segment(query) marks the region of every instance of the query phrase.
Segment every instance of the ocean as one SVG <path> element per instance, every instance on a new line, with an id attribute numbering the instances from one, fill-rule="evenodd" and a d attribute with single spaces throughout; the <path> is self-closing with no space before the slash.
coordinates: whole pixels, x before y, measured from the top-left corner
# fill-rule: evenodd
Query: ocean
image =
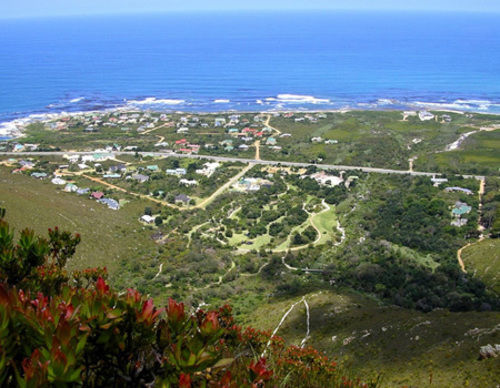
<path id="1" fill-rule="evenodd" d="M 352 108 L 359 109 L 411 109 L 438 108 L 500 113 L 500 19 L 498 14 L 345 12 L 256 12 L 250 13 L 178 13 L 153 15 L 73 17 L 68 18 L 0 20 L 0 123 L 31 115 L 94 110 L 122 107 L 163 110 L 196 111 L 318 110 Z"/>

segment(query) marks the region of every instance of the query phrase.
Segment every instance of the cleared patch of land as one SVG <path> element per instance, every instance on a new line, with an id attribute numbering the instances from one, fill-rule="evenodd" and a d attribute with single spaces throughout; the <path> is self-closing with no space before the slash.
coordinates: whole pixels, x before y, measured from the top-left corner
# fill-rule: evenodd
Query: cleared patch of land
<path id="1" fill-rule="evenodd" d="M 493 289 L 500 294 L 500 281 L 499 277 L 500 271 L 500 239 L 486 239 L 478 243 L 471 245 L 462 251 L 462 259 L 468 272 L 473 273 Z"/>

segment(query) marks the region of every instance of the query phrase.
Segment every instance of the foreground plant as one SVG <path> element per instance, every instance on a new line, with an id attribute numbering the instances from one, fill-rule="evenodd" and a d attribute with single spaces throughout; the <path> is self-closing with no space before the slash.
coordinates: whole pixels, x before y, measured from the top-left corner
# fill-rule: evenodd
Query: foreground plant
<path id="1" fill-rule="evenodd" d="M 286 347 L 283 339 L 251 328 L 243 330 L 235 324 L 229 305 L 214 311 L 187 313 L 184 304 L 169 299 L 167 306 L 159 308 L 150 300 L 131 288 L 119 295 L 106 282 L 106 269 L 91 269 L 68 274 L 63 267 L 74 253 L 81 237 L 56 229 L 50 230 L 48 239 L 40 238 L 28 229 L 21 232 L 17 243 L 2 210 L 0 216 L 0 385 L 25 387 L 81 385 L 85 386 L 236 387 L 267 387 L 282 386 L 305 387 L 362 387 L 375 386 L 376 382 L 365 383 L 347 378 L 337 364 L 312 348 Z"/>

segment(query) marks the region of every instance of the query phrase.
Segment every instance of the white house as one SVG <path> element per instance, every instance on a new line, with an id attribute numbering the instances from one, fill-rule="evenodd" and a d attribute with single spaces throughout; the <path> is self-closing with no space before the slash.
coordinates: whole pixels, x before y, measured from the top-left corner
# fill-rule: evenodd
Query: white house
<path id="1" fill-rule="evenodd" d="M 154 222 L 154 217 L 153 217 L 149 215 L 144 215 L 140 217 L 140 220 L 146 223 L 150 224 Z"/>

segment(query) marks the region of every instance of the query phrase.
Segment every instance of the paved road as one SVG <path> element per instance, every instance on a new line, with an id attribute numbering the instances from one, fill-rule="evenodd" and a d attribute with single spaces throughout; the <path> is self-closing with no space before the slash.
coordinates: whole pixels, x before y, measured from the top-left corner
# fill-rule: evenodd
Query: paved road
<path id="1" fill-rule="evenodd" d="M 173 152 L 139 152 L 137 153 L 144 156 L 173 157 L 212 160 L 222 162 L 238 162 L 265 165 L 277 165 L 295 167 L 307 167 L 313 165 L 320 169 L 341 170 L 347 171 L 358 170 L 369 173 L 396 174 L 406 174 L 414 176 L 438 176 L 443 174 L 436 172 L 431 172 L 413 171 L 381 168 L 357 166 L 318 164 L 295 162 L 262 160 L 243 158 L 218 156 L 189 154 L 181 154 Z M 85 152 L 75 152 L 53 151 L 51 152 L 0 152 L 0 155 L 11 156 L 30 156 L 71 155 L 91 155 L 97 153 L 93 151 Z M 115 155 L 135 155 L 137 152 L 129 151 L 117 151 L 111 153 Z M 484 179 L 484 176 L 466 175 L 461 175 L 465 178 L 475 178 L 479 180 Z"/>

